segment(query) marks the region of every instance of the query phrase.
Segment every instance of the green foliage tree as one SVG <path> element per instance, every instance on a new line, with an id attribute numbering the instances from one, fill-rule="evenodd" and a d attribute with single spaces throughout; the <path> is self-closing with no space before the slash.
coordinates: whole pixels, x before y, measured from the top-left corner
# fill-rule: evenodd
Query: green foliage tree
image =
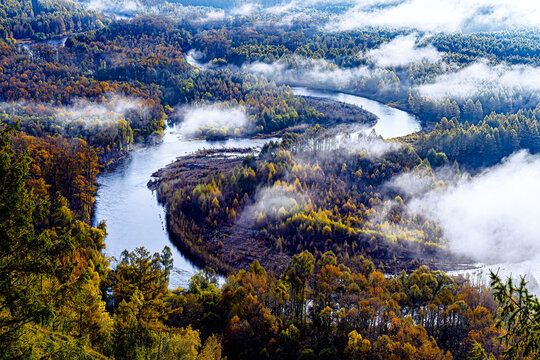
<path id="1" fill-rule="evenodd" d="M 308 280 L 311 275 L 314 268 L 315 260 L 312 254 L 307 251 L 305 251 L 297 255 L 293 256 L 287 269 L 282 276 L 282 280 L 289 286 L 291 297 L 293 312 L 293 316 L 296 321 L 299 322 L 303 321 L 303 317 L 305 312 L 306 299 L 308 288 Z"/>
<path id="2" fill-rule="evenodd" d="M 62 249 L 62 242 L 55 242 L 47 232 L 39 232 L 37 228 L 47 214 L 47 199 L 39 198 L 31 191 L 27 190 L 25 180 L 28 175 L 30 159 L 26 154 L 15 155 L 11 145 L 11 138 L 14 134 L 14 128 L 4 127 L 0 130 L 0 192 L 0 352 L 14 357 L 21 349 L 18 342 L 23 326 L 34 320 L 45 319 L 52 315 L 52 310 L 43 293 L 41 285 L 43 276 L 54 275 L 57 254 L 65 254 L 67 249 Z"/>
<path id="3" fill-rule="evenodd" d="M 500 318 L 497 323 L 497 326 L 506 330 L 506 333 L 500 338 L 508 347 L 504 354 L 511 359 L 516 359 L 521 356 L 526 357 L 537 358 L 540 353 L 540 300 L 528 291 L 526 279 L 522 277 L 517 285 L 510 277 L 505 283 L 500 279 L 496 273 L 491 272 L 490 275 L 494 298 L 499 303 L 500 309 Z"/>

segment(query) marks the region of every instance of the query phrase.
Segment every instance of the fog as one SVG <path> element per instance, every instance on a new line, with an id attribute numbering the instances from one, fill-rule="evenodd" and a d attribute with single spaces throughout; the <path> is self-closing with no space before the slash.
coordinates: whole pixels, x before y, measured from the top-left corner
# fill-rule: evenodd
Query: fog
<path id="1" fill-rule="evenodd" d="M 315 7 L 323 7 L 335 5 L 341 5 L 347 7 L 353 6 L 361 0 L 290 0 L 288 1 L 284 1 L 280 4 L 268 7 L 264 10 L 272 14 L 282 14 L 294 12 L 301 12 L 307 9 Z"/>
<path id="2" fill-rule="evenodd" d="M 367 156 L 374 158 L 378 158 L 382 157 L 391 152 L 399 150 L 401 148 L 401 144 L 396 142 L 386 141 L 374 136 L 365 136 L 359 135 L 358 137 L 354 137 L 351 139 L 342 140 L 340 144 L 340 148 L 347 149 L 353 153 L 366 152 Z"/>
<path id="3" fill-rule="evenodd" d="M 463 68 L 457 71 L 441 75 L 435 79 L 433 83 L 422 85 L 416 88 L 422 95 L 433 98 L 438 99 L 447 97 L 459 99 L 467 98 L 476 96 L 480 94 L 493 93 L 491 94 L 504 93 L 512 95 L 516 94 L 536 91 L 540 90 L 540 68 L 527 65 L 511 65 L 501 64 L 493 66 L 488 65 L 487 61 L 479 61 Z"/>
<path id="4" fill-rule="evenodd" d="M 59 119 L 66 121 L 85 120 L 89 121 L 98 118 L 103 122 L 113 122 L 118 120 L 131 110 L 137 110 L 146 111 L 142 99 L 124 97 L 116 95 L 113 95 L 108 102 L 102 103 L 92 103 L 86 100 L 77 100 L 72 106 L 56 108 L 56 114 Z"/>
<path id="5" fill-rule="evenodd" d="M 243 3 L 229 10 L 211 10 L 197 19 L 189 19 L 197 23 L 203 24 L 208 22 L 225 20 L 230 16 L 249 16 L 266 14 L 279 19 L 273 25 L 293 25 L 297 19 L 309 19 L 313 14 L 318 14 L 317 18 L 322 20 L 320 26 L 327 31 L 345 31 L 370 27 L 386 27 L 400 29 L 416 29 L 423 32 L 467 32 L 490 31 L 516 28 L 540 26 L 540 3 L 535 0 L 522 0 L 518 1 L 506 0 L 289 0 L 264 8 L 256 1 Z M 151 10 L 139 0 L 86 0 L 81 2 L 91 9 L 122 16 L 131 16 Z"/>
<path id="6" fill-rule="evenodd" d="M 379 48 L 369 50 L 366 55 L 376 66 L 383 67 L 404 67 L 414 63 L 422 62 L 437 63 L 442 59 L 442 55 L 437 51 L 433 45 L 429 44 L 422 47 L 417 46 L 417 35 L 413 34 L 405 36 L 399 36 L 387 43 L 382 44 Z"/>
<path id="7" fill-rule="evenodd" d="M 299 204 L 303 203 L 303 201 L 299 195 L 279 185 L 275 185 L 273 186 L 260 189 L 255 196 L 255 201 L 253 205 L 249 206 L 244 210 L 243 215 L 257 218 L 261 214 L 270 218 L 275 218 L 282 216 L 298 209 Z"/>
<path id="8" fill-rule="evenodd" d="M 179 132 L 182 136 L 191 137 L 200 135 L 200 132 L 206 128 L 221 129 L 225 129 L 228 131 L 233 131 L 237 128 L 246 128 L 248 125 L 248 117 L 243 109 L 239 107 L 233 108 L 228 108 L 223 105 L 217 104 L 212 105 L 207 105 L 183 107 L 179 109 L 174 116 L 181 121 Z"/>
<path id="9" fill-rule="evenodd" d="M 278 83 L 282 83 L 323 88 L 341 89 L 353 86 L 355 82 L 378 79 L 391 75 L 386 68 L 399 67 L 406 67 L 414 63 L 439 63 L 442 58 L 442 53 L 438 52 L 432 44 L 418 45 L 423 41 L 416 33 L 404 36 L 399 36 L 389 42 L 383 44 L 377 48 L 371 49 L 364 54 L 358 54 L 358 58 L 366 58 L 368 65 L 349 68 L 343 68 L 325 59 L 314 59 L 295 56 L 284 58 L 270 64 L 262 62 L 248 63 L 243 65 L 241 70 L 263 76 Z"/>
<path id="10" fill-rule="evenodd" d="M 504 63 L 492 65 L 485 59 L 475 62 L 460 69 L 454 64 L 447 64 L 442 61 L 442 54 L 431 45 L 419 46 L 417 37 L 413 34 L 399 37 L 374 49 L 367 51 L 365 56 L 368 60 L 368 65 L 349 68 L 342 68 L 324 59 L 310 59 L 297 56 L 281 59 L 271 64 L 260 62 L 244 64 L 240 70 L 263 76 L 278 83 L 316 88 L 340 90 L 353 89 L 367 82 L 375 84 L 382 78 L 393 89 L 390 85 L 396 84 L 395 73 L 388 71 L 394 68 L 405 68 L 414 63 L 439 63 L 448 72 L 436 77 L 429 83 L 414 86 L 413 89 L 423 96 L 436 100 L 448 98 L 463 101 L 469 98 L 500 96 L 507 98 L 517 97 L 516 101 L 530 101 L 529 106 L 535 106 L 540 98 L 540 67 L 522 64 L 512 65 Z M 402 91 L 407 91 L 410 85 L 405 80 L 398 85 Z"/>
<path id="11" fill-rule="evenodd" d="M 466 256 L 483 263 L 517 263 L 529 260 L 540 259 L 540 233 L 538 229 L 538 216 L 540 209 L 540 156 L 533 156 L 523 150 L 505 159 L 498 165 L 488 169 L 474 177 L 461 177 L 456 181 L 450 180 L 448 186 L 436 186 L 424 176 L 415 176 L 410 174 L 393 179 L 390 185 L 401 189 L 411 200 L 407 202 L 410 213 L 423 215 L 432 221 L 438 222 L 448 243 L 450 250 L 457 254 Z M 447 172 L 443 177 L 450 178 Z"/>
<path id="12" fill-rule="evenodd" d="M 260 5 L 259 5 L 255 3 L 247 3 L 240 6 L 233 9 L 232 8 L 231 14 L 234 16 L 250 16 L 254 14 L 258 11 L 260 10 Z"/>
<path id="13" fill-rule="evenodd" d="M 121 17 L 124 16 L 134 16 L 139 13 L 147 11 L 146 7 L 145 7 L 141 1 L 137 0 L 90 0 L 85 2 L 87 9 L 99 11 Z"/>
<path id="14" fill-rule="evenodd" d="M 519 1 L 507 0 L 374 0 L 362 1 L 358 0 L 353 7 L 326 26 L 327 30 L 336 30 L 343 31 L 375 26 L 373 27 L 407 28 L 430 32 L 466 32 L 489 31 L 520 27 L 536 27 L 540 25 L 540 2 L 533 0 L 523 0 Z"/>
<path id="15" fill-rule="evenodd" d="M 361 128 L 347 135 L 336 135 L 333 146 L 327 151 L 335 152 L 336 150 L 340 157 L 352 156 L 360 152 L 364 152 L 367 157 L 374 159 L 382 157 L 391 152 L 399 150 L 401 147 L 401 143 L 397 142 L 383 140 L 373 133 L 367 134 L 368 129 L 361 129 Z"/>
<path id="16" fill-rule="evenodd" d="M 345 131 L 341 126 L 331 130 L 319 137 L 304 140 L 298 152 L 293 152 L 292 156 L 295 163 L 305 165 L 314 165 L 324 162 L 331 163 L 333 162 L 342 163 L 347 159 L 356 156 L 359 152 L 364 157 L 372 160 L 376 160 L 383 157 L 389 153 L 397 151 L 402 147 L 401 143 L 396 142 L 386 141 L 372 134 L 366 135 L 366 129 L 358 129 L 353 133 L 333 135 L 327 135 L 335 130 L 336 132 Z M 294 181 L 295 175 L 290 173 L 289 181 Z"/>
<path id="17" fill-rule="evenodd" d="M 226 19 L 226 14 L 224 10 L 220 9 L 214 9 L 216 10 L 211 10 L 206 12 L 202 15 L 193 19 L 190 19 L 192 23 L 201 25 L 204 24 L 212 22 L 217 22 L 222 21 Z"/>
<path id="18" fill-rule="evenodd" d="M 244 64 L 241 70 L 263 76 L 278 83 L 296 84 L 297 85 L 330 88 L 341 88 L 349 86 L 352 81 L 359 80 L 363 78 L 376 76 L 379 74 L 365 66 L 345 69 L 338 67 L 332 63 L 322 59 L 309 59 L 296 56 L 287 60 L 283 59 L 270 64 L 260 62 L 256 63 Z"/>
<path id="19" fill-rule="evenodd" d="M 58 121 L 64 124 L 75 122 L 88 126 L 104 125 L 110 123 L 123 119 L 128 111 L 138 111 L 140 115 L 146 116 L 147 112 L 143 100 L 136 98 L 120 96 L 115 94 L 106 94 L 107 101 L 100 103 L 96 103 L 83 99 L 75 100 L 72 105 L 64 106 L 52 106 L 48 104 L 37 104 L 20 102 L 18 103 L 4 103 L 0 105 L 0 109 L 8 113 L 15 114 L 35 116 L 52 116 Z"/>

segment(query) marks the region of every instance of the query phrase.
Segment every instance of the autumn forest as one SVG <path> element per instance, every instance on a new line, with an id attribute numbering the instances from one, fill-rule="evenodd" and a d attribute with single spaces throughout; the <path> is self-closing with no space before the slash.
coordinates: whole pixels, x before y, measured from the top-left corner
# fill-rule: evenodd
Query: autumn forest
<path id="1" fill-rule="evenodd" d="M 540 5 L 508 1 L 459 1 L 261 0 L 0 0 L 0 359 L 234 360 L 239 359 L 435 359 L 535 359 L 540 356 L 539 245 L 536 216 L 540 213 Z"/>

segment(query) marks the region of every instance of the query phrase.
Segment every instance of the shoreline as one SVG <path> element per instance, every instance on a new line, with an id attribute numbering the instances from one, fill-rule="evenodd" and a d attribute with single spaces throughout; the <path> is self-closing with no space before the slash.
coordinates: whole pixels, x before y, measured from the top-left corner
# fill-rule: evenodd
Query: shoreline
<path id="1" fill-rule="evenodd" d="M 252 224 L 244 221 L 224 222 L 214 227 L 207 226 L 205 219 L 196 217 L 177 209 L 177 213 L 172 211 L 170 205 L 177 193 L 172 198 L 159 187 L 163 183 L 168 187 L 181 182 L 187 191 L 184 196 L 190 193 L 200 179 L 214 176 L 231 169 L 242 163 L 246 156 L 252 154 L 253 149 L 222 148 L 203 151 L 182 157 L 151 175 L 155 180 L 148 181 L 147 188 L 157 192 L 158 201 L 165 208 L 167 230 L 171 240 L 189 260 L 201 268 L 209 266 L 225 277 L 233 272 L 248 268 L 255 259 L 268 271 L 278 275 L 285 270 L 292 255 L 291 250 L 278 250 L 270 244 L 264 234 Z M 452 271 L 461 271 L 474 270 L 474 261 L 451 254 L 448 249 L 440 249 L 422 258 L 420 248 L 416 249 L 414 243 L 404 248 L 397 247 L 389 242 L 382 243 L 374 250 L 369 243 L 370 233 L 359 233 L 358 244 L 381 271 L 389 275 L 397 275 L 403 270 L 410 271 L 421 265 L 428 265 L 431 270 Z M 245 156 L 218 156 L 221 154 L 234 153 L 240 152 Z M 354 262 L 346 265 L 354 267 Z M 243 209 L 248 208 L 248 203 Z"/>

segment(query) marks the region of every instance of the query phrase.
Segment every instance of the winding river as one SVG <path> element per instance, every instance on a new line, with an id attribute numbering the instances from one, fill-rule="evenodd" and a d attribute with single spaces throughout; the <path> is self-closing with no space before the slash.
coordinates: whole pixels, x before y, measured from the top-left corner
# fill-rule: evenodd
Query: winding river
<path id="1" fill-rule="evenodd" d="M 386 139 L 403 136 L 419 131 L 421 128 L 418 118 L 413 115 L 403 111 L 383 104 L 377 101 L 358 96 L 332 91 L 316 90 L 303 87 L 290 87 L 295 95 L 312 97 L 328 99 L 358 106 L 376 115 L 379 119 L 377 123 L 372 128 L 366 129 L 369 132 L 374 129 L 376 133 Z"/>
<path id="2" fill-rule="evenodd" d="M 165 246 L 169 246 L 173 253 L 175 270 L 171 277 L 170 287 L 185 286 L 190 277 L 199 269 L 194 265 L 171 243 L 165 224 L 165 210 L 157 201 L 156 195 L 146 187 L 152 173 L 170 163 L 178 157 L 191 153 L 203 148 L 218 147 L 260 147 L 269 139 L 233 139 L 217 143 L 200 140 L 184 140 L 175 127 L 170 127 L 166 129 L 162 143 L 134 150 L 118 166 L 103 173 L 98 177 L 99 187 L 95 207 L 95 222 L 105 221 L 107 225 L 106 254 L 117 259 L 124 250 L 131 250 L 143 246 L 152 253 L 161 251 Z M 311 90 L 306 88 L 293 88 L 294 94 L 330 99 L 360 106 L 380 117 L 374 131 L 386 138 L 405 135 L 418 130 L 420 126 L 416 118 L 405 112 L 362 97 L 338 93 Z"/>
<path id="3" fill-rule="evenodd" d="M 161 252 L 165 246 L 170 246 L 173 255 L 174 269 L 170 281 L 171 288 L 185 286 L 192 275 L 200 270 L 191 262 L 171 243 L 165 221 L 165 209 L 158 203 L 156 194 L 147 188 L 147 184 L 154 172 L 174 161 L 177 157 L 192 153 L 203 148 L 222 147 L 239 147 L 248 148 L 260 147 L 270 139 L 232 139 L 220 142 L 209 142 L 202 140 L 184 140 L 175 127 L 167 127 L 161 143 L 132 150 L 130 154 L 115 167 L 107 170 L 98 177 L 99 184 L 95 207 L 94 226 L 103 221 L 107 223 L 106 254 L 116 261 L 124 250 L 132 251 L 138 247 L 145 247 L 150 253 Z M 363 97 L 336 92 L 310 89 L 303 87 L 292 87 L 293 92 L 297 95 L 329 99 L 359 106 L 376 115 L 379 119 L 373 129 L 384 138 L 391 138 L 406 135 L 420 130 L 420 124 L 416 116 Z M 200 63 L 196 52 L 191 51 L 185 58 L 190 64 L 204 70 L 208 65 Z M 41 42 L 49 45 L 57 49 L 65 45 L 67 37 L 62 37 Z M 31 58 L 35 55 L 32 46 L 40 42 L 18 44 L 21 48 L 28 52 Z"/>
<path id="4" fill-rule="evenodd" d="M 191 153 L 203 148 L 220 147 L 260 147 L 269 139 L 233 139 L 221 142 L 208 142 L 200 140 L 184 140 L 175 127 L 168 127 L 165 132 L 162 142 L 151 146 L 135 149 L 117 166 L 102 173 L 98 179 L 99 187 L 96 199 L 94 225 L 104 220 L 107 225 L 106 254 L 117 260 L 124 250 L 131 250 L 143 246 L 152 253 L 161 251 L 166 246 L 171 247 L 175 268 L 171 275 L 170 288 L 185 286 L 192 275 L 199 270 L 171 242 L 165 225 L 165 210 L 157 201 L 156 195 L 146 187 L 152 173 L 172 162 L 178 157 Z M 364 131 L 369 132 L 373 129 L 378 134 L 387 139 L 406 135 L 422 129 L 416 117 L 403 111 L 363 97 L 333 91 L 317 90 L 304 87 L 291 87 L 295 95 L 328 99 L 359 106 L 376 115 L 379 119 L 375 126 Z M 486 284 L 489 269 L 494 268 L 507 275 L 513 273 L 527 274 L 529 279 L 533 280 L 536 293 L 540 293 L 540 286 L 536 281 L 540 276 L 540 271 L 532 270 L 538 268 L 527 262 L 517 264 L 501 264 L 497 265 L 475 264 L 470 269 L 447 272 L 451 275 L 471 275 L 471 281 Z M 64 46 L 67 36 L 39 42 L 21 42 L 18 47 L 32 57 L 36 56 L 32 46 L 42 42 L 57 49 L 56 55 L 58 58 L 58 49 Z M 203 71 L 213 66 L 199 62 L 200 54 L 191 50 L 186 57 L 187 62 Z"/>
<path id="5" fill-rule="evenodd" d="M 147 188 L 147 184 L 154 172 L 174 161 L 177 157 L 192 153 L 200 149 L 216 147 L 261 147 L 268 139 L 233 139 L 221 142 L 209 142 L 202 140 L 183 140 L 175 127 L 167 127 L 162 142 L 155 145 L 139 148 L 134 150 L 114 168 L 106 171 L 98 177 L 99 186 L 95 206 L 95 225 L 104 220 L 107 226 L 106 247 L 106 254 L 117 260 L 125 249 L 131 251 L 138 247 L 145 247 L 150 253 L 161 252 L 165 246 L 170 246 L 173 255 L 174 270 L 171 276 L 171 287 L 185 286 L 190 277 L 198 270 L 171 242 L 166 228 L 164 208 L 158 203 L 156 194 Z"/>

